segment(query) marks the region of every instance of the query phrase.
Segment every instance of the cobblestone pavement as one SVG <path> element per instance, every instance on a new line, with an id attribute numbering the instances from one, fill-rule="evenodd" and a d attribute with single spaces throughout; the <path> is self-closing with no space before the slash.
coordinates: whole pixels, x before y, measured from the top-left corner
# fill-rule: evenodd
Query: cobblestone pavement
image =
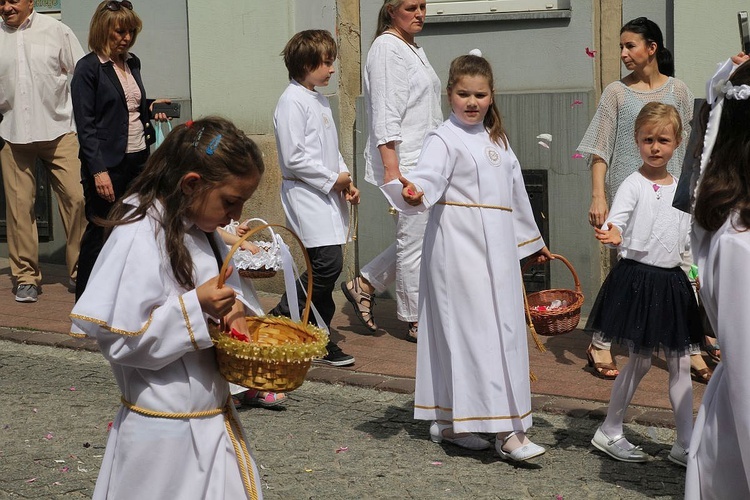
<path id="1" fill-rule="evenodd" d="M 653 457 L 649 464 L 628 464 L 614 461 L 591 448 L 589 441 L 599 422 L 595 419 L 536 413 L 530 438 L 549 449 L 547 454 L 524 466 L 505 463 L 488 451 L 472 453 L 448 444 L 438 445 L 428 441 L 428 422 L 414 421 L 411 416 L 412 396 L 352 387 L 308 382 L 290 395 L 285 411 L 251 408 L 239 411 L 244 427 L 251 432 L 250 443 L 263 475 L 264 495 L 266 499 L 516 499 L 683 498 L 684 471 L 666 459 L 675 431 L 632 424 L 625 427 L 629 437 Z M 0 347 L 0 498 L 90 498 L 102 458 L 108 425 L 117 410 L 119 396 L 108 365 L 98 353 L 20 344 L 2 341 Z"/>

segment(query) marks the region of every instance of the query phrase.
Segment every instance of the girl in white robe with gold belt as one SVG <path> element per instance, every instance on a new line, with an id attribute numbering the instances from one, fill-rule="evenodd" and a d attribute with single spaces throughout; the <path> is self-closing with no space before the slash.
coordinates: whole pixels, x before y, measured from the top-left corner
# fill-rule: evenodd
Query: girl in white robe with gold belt
<path id="1" fill-rule="evenodd" d="M 748 57 L 735 57 L 722 65 L 707 86 L 707 101 L 712 107 L 708 123 L 695 202 L 692 241 L 693 254 L 699 270 L 700 294 L 708 319 L 722 346 L 722 358 L 704 393 L 689 447 L 685 494 L 687 500 L 707 499 L 750 498 L 750 352 L 750 268 L 750 152 L 747 147 L 750 140 L 750 61 L 737 67 L 732 64 L 747 61 Z"/>
<path id="2" fill-rule="evenodd" d="M 447 441 L 470 449 L 484 449 L 491 445 L 471 432 L 498 433 L 495 448 L 502 457 L 514 460 L 525 460 L 544 453 L 544 448 L 530 442 L 524 434 L 532 425 L 528 353 L 519 259 L 535 254 L 543 261 L 550 256 L 534 220 L 518 160 L 507 143 L 498 112 L 492 102 L 493 85 L 491 67 L 481 56 L 467 55 L 452 61 L 447 89 L 453 113 L 449 119 L 427 137 L 417 167 L 404 178 L 387 184 L 383 190 L 394 206 L 405 213 L 430 211 L 423 247 L 419 305 L 420 339 L 418 343 L 414 418 L 434 421 L 430 431 L 433 442 Z"/>
<path id="3" fill-rule="evenodd" d="M 111 428 L 93 499 L 143 499 L 218 500 L 262 497 L 259 477 L 229 395 L 228 383 L 219 373 L 208 323 L 223 317 L 227 325 L 247 333 L 244 306 L 236 301 L 234 288 L 240 289 L 236 275 L 228 277 L 224 288 L 217 288 L 219 264 L 228 250 L 215 229 L 240 216 L 244 202 L 256 189 L 264 167 L 258 146 L 226 120 L 209 118 L 176 127 L 152 157 L 123 200 L 116 205 L 106 225 L 113 229 L 94 267 L 88 286 L 71 313 L 73 334 L 96 338 L 103 356 L 110 362 L 123 401 Z"/>

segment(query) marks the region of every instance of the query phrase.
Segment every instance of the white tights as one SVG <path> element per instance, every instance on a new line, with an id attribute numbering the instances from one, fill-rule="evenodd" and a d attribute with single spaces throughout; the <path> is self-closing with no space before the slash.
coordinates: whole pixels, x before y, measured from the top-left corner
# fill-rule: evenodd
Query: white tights
<path id="1" fill-rule="evenodd" d="M 675 417 L 677 436 L 677 441 L 683 448 L 687 449 L 691 439 L 693 424 L 693 408 L 692 385 L 690 374 L 690 357 L 688 353 L 680 356 L 665 347 L 665 352 L 669 376 L 669 392 L 670 400 Z M 607 415 L 601 430 L 610 437 L 618 436 L 623 433 L 623 421 L 626 410 L 632 399 L 639 384 L 651 366 L 652 354 L 636 354 L 631 347 L 629 360 L 616 379 L 613 384 Z"/>

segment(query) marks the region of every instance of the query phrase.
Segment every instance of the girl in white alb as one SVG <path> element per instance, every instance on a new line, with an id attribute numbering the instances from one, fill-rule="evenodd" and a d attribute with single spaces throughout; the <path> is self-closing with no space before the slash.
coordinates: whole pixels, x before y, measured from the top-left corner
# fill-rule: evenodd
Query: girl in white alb
<path id="1" fill-rule="evenodd" d="M 699 270 L 700 294 L 708 319 L 722 346 L 722 358 L 704 393 L 690 446 L 685 492 L 686 500 L 720 500 L 730 498 L 750 498 L 750 362 L 750 268 L 750 150 L 750 80 L 750 64 L 746 55 L 725 62 L 707 85 L 707 102 L 711 107 L 701 162 L 701 174 L 696 194 L 692 240 L 694 256 Z"/>
<path id="2" fill-rule="evenodd" d="M 122 401 L 111 428 L 93 496 L 95 500 L 158 499 L 211 500 L 263 498 L 259 476 L 230 396 L 229 384 L 220 374 L 208 324 L 223 319 L 226 326 L 247 334 L 246 312 L 235 292 L 240 287 L 237 275 L 226 276 L 226 286 L 218 288 L 218 271 L 228 249 L 215 229 L 240 216 L 244 203 L 257 188 L 264 166 L 259 148 L 232 124 L 220 118 L 207 118 L 177 126 L 147 162 L 146 168 L 111 212 L 111 219 L 103 224 L 112 230 L 95 264 L 87 288 L 71 312 L 72 334 L 96 339 L 102 354 L 110 363 Z"/>
<path id="3" fill-rule="evenodd" d="M 495 449 L 504 458 L 519 462 L 545 453 L 544 448 L 529 441 L 525 434 L 532 425 L 529 369 L 520 259 L 534 254 L 539 262 L 551 257 L 535 223 L 518 160 L 509 145 L 493 100 L 493 79 L 489 63 L 479 55 L 466 55 L 452 61 L 447 89 L 453 113 L 450 118 L 427 137 L 417 168 L 404 177 L 383 186 L 383 190 L 397 209 L 406 213 L 427 212 L 429 216 L 424 242 L 420 282 L 420 335 L 418 344 L 414 417 L 434 421 L 429 432 L 434 442 L 446 441 L 470 449 L 490 448 L 489 442 L 473 433 L 496 433 Z"/>

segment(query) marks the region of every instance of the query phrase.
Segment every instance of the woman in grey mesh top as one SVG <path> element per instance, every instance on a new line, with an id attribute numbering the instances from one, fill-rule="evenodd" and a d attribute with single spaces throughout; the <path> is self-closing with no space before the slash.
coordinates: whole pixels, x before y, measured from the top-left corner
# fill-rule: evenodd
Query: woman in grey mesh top
<path id="1" fill-rule="evenodd" d="M 620 31 L 621 60 L 630 73 L 623 78 L 608 85 L 603 92 L 595 115 L 585 134 L 578 151 L 588 157 L 592 172 L 592 201 L 589 211 L 589 221 L 592 226 L 601 227 L 607 217 L 610 203 L 623 180 L 643 164 L 634 137 L 634 126 L 635 118 L 646 103 L 656 101 L 675 106 L 680 114 L 685 131 L 685 139 L 689 135 L 693 109 L 693 95 L 685 83 L 673 77 L 674 65 L 672 54 L 664 45 L 662 32 L 656 23 L 644 17 L 639 17 L 625 24 Z M 619 373 L 610 352 L 610 344 L 602 340 L 599 332 L 595 332 L 587 353 L 588 362 L 597 376 L 607 379 L 614 379 Z M 668 171 L 676 177 L 680 175 L 686 140 L 683 140 L 668 165 Z"/>

